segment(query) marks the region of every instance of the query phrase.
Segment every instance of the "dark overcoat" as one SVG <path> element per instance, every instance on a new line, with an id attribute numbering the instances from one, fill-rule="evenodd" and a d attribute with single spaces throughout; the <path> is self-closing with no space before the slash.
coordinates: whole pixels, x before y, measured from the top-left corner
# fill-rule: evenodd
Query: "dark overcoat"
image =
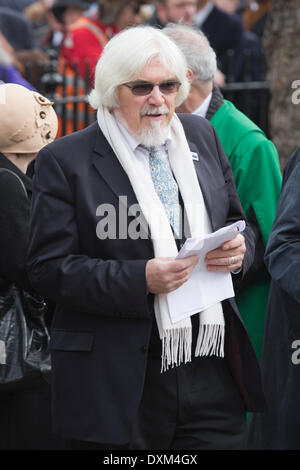
<path id="1" fill-rule="evenodd" d="M 266 318 L 263 352 L 261 365 L 263 378 L 263 383 L 268 409 L 266 413 L 258 413 L 252 417 L 250 426 L 249 447 L 257 449 L 300 449 L 299 429 L 300 425 L 300 406 L 299 402 L 300 388 L 300 146 L 290 159 L 285 169 L 281 195 L 278 205 L 277 212 L 266 250 L 265 259 L 266 265 L 272 279 Z"/>
<path id="2" fill-rule="evenodd" d="M 0 291 L 2 286 L 13 283 L 21 289 L 32 291 L 32 287 L 27 274 L 25 266 L 29 228 L 30 202 L 32 191 L 32 180 L 0 152 L 0 168 L 10 171 L 0 171 Z M 0 450 L 14 450 L 18 449 L 31 450 L 62 450 L 62 442 L 55 436 L 51 432 L 50 405 L 50 386 L 41 376 L 28 384 L 26 390 L 19 390 L 15 392 L 0 392 Z"/>
<path id="3" fill-rule="evenodd" d="M 15 165 L 0 152 L 0 169 L 10 170 L 0 172 L 0 278 L 13 282 L 20 287 L 30 289 L 30 284 L 25 267 L 29 225 L 30 201 L 32 190 L 32 180 L 26 175 Z M 27 192 L 27 197 L 19 180 L 11 173 L 15 173 L 21 179 Z"/>

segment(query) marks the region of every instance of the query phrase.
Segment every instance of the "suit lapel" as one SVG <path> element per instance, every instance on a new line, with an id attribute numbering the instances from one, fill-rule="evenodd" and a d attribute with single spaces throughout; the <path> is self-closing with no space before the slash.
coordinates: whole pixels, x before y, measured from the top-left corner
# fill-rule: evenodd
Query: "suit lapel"
<path id="1" fill-rule="evenodd" d="M 118 199 L 118 203 L 123 204 L 129 217 L 131 216 L 136 217 L 136 212 L 132 213 L 130 208 L 138 203 L 137 199 L 130 182 L 129 178 L 115 155 L 113 150 L 99 128 L 97 129 L 96 144 L 92 156 L 93 164 L 98 173 Z M 139 218 L 139 222 L 144 233 L 148 237 L 149 229 L 146 219 L 141 211 Z"/>
<path id="2" fill-rule="evenodd" d="M 212 216 L 211 209 L 212 205 L 211 194 L 209 188 L 208 181 L 210 181 L 210 176 L 206 169 L 204 157 L 200 154 L 197 146 L 192 141 L 188 141 L 188 143 L 190 150 L 198 155 L 199 160 L 194 160 L 194 165 L 202 193 L 205 204 L 209 217 L 212 223 Z"/>
<path id="3" fill-rule="evenodd" d="M 128 177 L 114 153 L 111 147 L 99 128 L 97 130 L 96 143 L 92 157 L 94 167 L 119 200 L 119 196 L 127 196 L 127 200 L 128 206 L 130 206 L 137 203 L 137 200 Z"/>

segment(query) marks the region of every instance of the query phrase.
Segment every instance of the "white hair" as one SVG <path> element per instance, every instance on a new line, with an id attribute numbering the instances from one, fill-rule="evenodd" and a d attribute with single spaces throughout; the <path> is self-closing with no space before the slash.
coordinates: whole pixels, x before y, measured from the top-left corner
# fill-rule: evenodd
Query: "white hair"
<path id="1" fill-rule="evenodd" d="M 183 55 L 174 42 L 157 29 L 149 26 L 138 26 L 122 31 L 111 39 L 105 47 L 95 69 L 95 82 L 94 87 L 89 96 L 89 102 L 92 107 L 96 109 L 101 105 L 113 109 L 118 107 L 118 99 L 117 86 L 137 79 L 143 68 L 154 58 L 158 57 L 163 65 L 174 74 L 181 83 L 181 85 L 177 93 L 175 104 L 178 106 L 185 100 L 189 93 L 190 85 L 187 76 L 187 64 Z"/>
<path id="2" fill-rule="evenodd" d="M 217 64 L 216 55 L 207 38 L 202 31 L 189 26 L 173 24 L 169 24 L 166 28 L 163 29 L 163 33 L 168 37 L 173 40 L 183 53 L 187 62 L 189 68 L 193 71 L 196 80 L 204 82 L 212 81 L 217 69 Z"/>

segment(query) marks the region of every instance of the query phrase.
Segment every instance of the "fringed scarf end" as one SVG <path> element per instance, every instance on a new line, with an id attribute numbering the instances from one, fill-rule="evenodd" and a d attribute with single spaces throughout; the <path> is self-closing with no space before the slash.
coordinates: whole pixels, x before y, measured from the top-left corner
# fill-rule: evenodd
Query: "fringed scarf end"
<path id="1" fill-rule="evenodd" d="M 192 331 L 192 327 L 186 327 L 184 328 L 180 328 L 167 330 L 164 332 L 164 336 L 162 340 L 162 357 L 161 372 L 167 371 L 170 367 L 179 366 L 183 363 L 191 362 Z"/>
<path id="2" fill-rule="evenodd" d="M 203 324 L 199 326 L 199 333 L 195 352 L 195 356 L 211 356 L 224 357 L 224 347 L 225 329 L 225 325 L 217 324 Z"/>

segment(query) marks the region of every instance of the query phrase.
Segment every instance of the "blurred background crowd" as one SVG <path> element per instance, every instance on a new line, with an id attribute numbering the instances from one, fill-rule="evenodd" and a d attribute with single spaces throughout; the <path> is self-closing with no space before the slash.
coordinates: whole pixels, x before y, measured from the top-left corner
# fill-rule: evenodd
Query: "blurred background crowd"
<path id="1" fill-rule="evenodd" d="M 255 260 L 236 294 L 237 303 L 259 359 L 262 353 L 264 326 L 270 283 L 270 277 L 264 264 L 264 253 L 274 219 L 281 186 L 281 174 L 278 159 L 282 170 L 300 142 L 300 82 L 298 60 L 300 45 L 300 0 L 39 0 L 0 0 L 0 83 L 14 83 L 37 92 L 39 105 L 44 108 L 53 105 L 58 117 L 58 137 L 86 127 L 96 119 L 95 111 L 88 105 L 88 95 L 93 87 L 95 67 L 104 47 L 113 36 L 128 27 L 143 24 L 164 29 L 165 34 L 175 41 L 186 57 L 191 79 L 190 95 L 177 111 L 197 114 L 211 121 L 216 130 L 231 165 L 238 193 L 249 223 L 255 234 Z M 42 429 L 50 429 L 49 389 L 42 386 L 39 410 L 36 395 L 29 394 L 19 402 L 9 395 L 1 400 L 0 447 L 35 445 L 43 449 L 62 445 L 39 432 L 35 422 L 38 414 Z M 19 252 L 24 255 L 29 223 L 29 200 L 23 195 L 23 207 L 9 185 L 6 189 L 2 178 L 0 203 L 4 204 L 0 212 L 8 231 L 2 230 L 0 269 L 2 278 L 8 278 L 8 256 L 13 266 Z M 39 148 L 30 149 L 14 148 L 15 155 L 5 145 L 5 125 L 17 126 L 27 116 L 33 116 L 33 110 L 25 104 L 24 88 L 19 98 L 17 92 L 11 90 L 11 98 L 24 106 L 10 106 L 8 112 L 2 114 L 2 140 L 0 150 L 0 166 L 19 174 L 30 194 L 34 159 Z M 270 446 L 283 447 L 281 434 L 277 432 L 279 443 L 275 442 L 271 433 Z M 55 128 L 43 135 L 44 139 L 55 139 L 56 123 Z M 261 369 L 269 369 L 268 349 Z M 17 218 L 21 224 L 20 232 L 14 229 Z M 15 423 L 7 435 L 8 420 Z M 41 122 L 47 116 L 43 108 L 40 114 Z M 275 369 L 286 371 L 286 367 L 274 364 Z M 280 271 L 285 272 L 286 265 L 298 266 L 289 261 Z M 254 427 L 253 436 L 259 436 L 258 428 Z M 267 388 L 272 396 L 273 388 L 272 382 Z M 280 407 L 275 403 L 270 415 L 276 410 Z M 18 160 L 22 165 L 18 170 L 15 164 Z M 269 337 L 278 339 L 272 330 Z M 28 418 L 28 424 L 17 427 Z M 298 436 L 290 425 L 291 434 Z M 185 25 L 176 29 L 173 24 Z M 281 415 L 287 414 L 284 407 Z M 199 30 L 206 34 L 195 34 Z M 12 275 L 10 281 L 16 282 Z M 8 197 L 12 199 L 10 207 Z"/>
<path id="2" fill-rule="evenodd" d="M 296 59 L 300 40 L 298 32 L 297 15 L 298 5 L 297 0 L 155 0 L 0 0 L 0 81 L 18 83 L 39 91 L 54 100 L 56 111 L 60 117 L 59 136 L 84 127 L 95 118 L 88 106 L 86 97 L 92 86 L 95 65 L 107 41 L 119 31 L 130 26 L 145 23 L 162 29 L 167 23 L 182 23 L 199 28 L 205 33 L 217 55 L 218 65 L 215 82 L 222 90 L 223 94 L 267 133 L 278 149 L 282 168 L 300 140 L 300 126 L 293 112 L 292 85 L 297 78 Z"/>

